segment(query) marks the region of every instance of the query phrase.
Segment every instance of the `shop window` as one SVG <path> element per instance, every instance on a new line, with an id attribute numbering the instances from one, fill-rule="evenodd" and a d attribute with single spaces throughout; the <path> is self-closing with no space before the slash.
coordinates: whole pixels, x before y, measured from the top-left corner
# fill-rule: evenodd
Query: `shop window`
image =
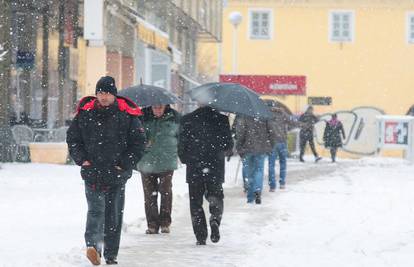
<path id="1" fill-rule="evenodd" d="M 354 13 L 351 11 L 332 11 L 330 14 L 330 26 L 329 24 L 330 32 L 330 41 L 335 42 L 352 42 L 354 38 Z"/>
<path id="2" fill-rule="evenodd" d="M 269 39 L 271 38 L 272 30 L 272 14 L 271 10 L 263 9 L 254 9 L 249 11 L 249 23 L 250 31 L 249 29 L 250 39 Z"/>

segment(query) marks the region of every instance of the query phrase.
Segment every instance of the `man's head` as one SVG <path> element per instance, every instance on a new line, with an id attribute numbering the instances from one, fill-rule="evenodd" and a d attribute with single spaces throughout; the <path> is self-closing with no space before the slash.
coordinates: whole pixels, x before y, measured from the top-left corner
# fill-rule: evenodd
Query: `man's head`
<path id="1" fill-rule="evenodd" d="M 99 79 L 96 85 L 96 95 L 97 99 L 100 104 L 101 105 L 105 107 L 112 105 L 115 101 L 117 93 L 117 89 L 116 87 L 114 78 L 109 76 L 104 76 Z"/>
<path id="2" fill-rule="evenodd" d="M 166 105 L 155 105 L 153 106 L 152 107 L 152 111 L 155 117 L 159 118 L 160 117 L 164 114 L 166 107 Z"/>

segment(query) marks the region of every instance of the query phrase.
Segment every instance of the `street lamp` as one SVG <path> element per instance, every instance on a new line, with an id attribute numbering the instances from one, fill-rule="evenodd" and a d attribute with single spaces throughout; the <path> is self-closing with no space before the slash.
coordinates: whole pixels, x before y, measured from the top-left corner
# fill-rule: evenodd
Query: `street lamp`
<path id="1" fill-rule="evenodd" d="M 233 56 L 232 63 L 232 73 L 235 74 L 237 73 L 237 27 L 242 21 L 242 16 L 240 12 L 234 11 L 230 13 L 228 18 L 230 22 L 234 27 L 233 32 L 233 53 L 232 58 Z"/>

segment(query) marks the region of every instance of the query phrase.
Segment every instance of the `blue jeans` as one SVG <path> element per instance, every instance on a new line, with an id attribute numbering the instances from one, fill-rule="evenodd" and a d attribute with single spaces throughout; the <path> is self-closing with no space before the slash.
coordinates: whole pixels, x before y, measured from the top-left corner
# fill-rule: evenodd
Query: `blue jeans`
<path id="1" fill-rule="evenodd" d="M 241 159 L 242 163 L 242 171 L 243 187 L 245 192 L 249 191 L 248 190 L 248 175 L 247 162 L 245 158 L 246 157 L 242 157 Z"/>
<path id="2" fill-rule="evenodd" d="M 284 180 L 286 179 L 287 159 L 288 152 L 286 143 L 276 143 L 276 144 L 269 156 L 268 161 L 269 159 L 269 185 L 272 189 L 276 188 L 275 171 L 275 162 L 277 158 L 279 158 L 280 170 L 280 177 L 279 184 L 281 185 L 285 185 L 286 181 Z"/>
<path id="3" fill-rule="evenodd" d="M 85 190 L 88 207 L 87 219 L 85 235 L 86 247 L 94 247 L 101 255 L 104 248 L 103 254 L 106 259 L 116 258 L 118 253 L 119 248 L 123 214 L 125 197 L 125 185 L 115 185 L 108 187 L 104 190 L 98 190 L 85 183 Z"/>
<path id="4" fill-rule="evenodd" d="M 247 201 L 252 203 L 255 199 L 255 193 L 261 193 L 263 186 L 264 164 L 265 159 L 267 154 L 255 154 L 247 153 L 244 157 L 246 164 L 246 169 L 248 180 L 248 184 Z"/>

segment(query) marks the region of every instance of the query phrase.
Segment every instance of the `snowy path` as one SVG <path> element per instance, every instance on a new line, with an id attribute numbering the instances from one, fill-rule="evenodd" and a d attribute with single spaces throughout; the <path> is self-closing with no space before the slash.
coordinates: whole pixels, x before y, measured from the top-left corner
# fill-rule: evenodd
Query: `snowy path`
<path id="1" fill-rule="evenodd" d="M 184 181 L 184 168 L 179 169 L 174 178 L 174 195 L 172 232 L 168 235 L 144 235 L 145 226 L 142 192 L 139 175 L 135 175 L 127 185 L 127 199 L 125 211 L 125 222 L 119 257 L 120 267 L 161 266 L 214 266 L 345 267 L 351 266 L 366 267 L 414 267 L 414 193 L 414 167 L 399 159 L 367 158 L 359 160 L 344 160 L 337 164 L 331 164 L 326 161 L 302 164 L 291 160 L 288 166 L 288 186 L 286 190 L 269 193 L 265 185 L 262 205 L 247 205 L 240 187 L 233 184 L 237 161 L 233 160 L 227 166 L 227 183 L 225 187 L 225 210 L 221 228 L 222 238 L 218 244 L 209 243 L 204 247 L 196 247 L 190 221 L 187 187 Z M 0 249 L 1 267 L 56 266 L 91 266 L 84 256 L 83 232 L 86 209 L 82 183 L 79 178 L 78 167 L 34 164 L 3 164 L 0 173 Z"/>

